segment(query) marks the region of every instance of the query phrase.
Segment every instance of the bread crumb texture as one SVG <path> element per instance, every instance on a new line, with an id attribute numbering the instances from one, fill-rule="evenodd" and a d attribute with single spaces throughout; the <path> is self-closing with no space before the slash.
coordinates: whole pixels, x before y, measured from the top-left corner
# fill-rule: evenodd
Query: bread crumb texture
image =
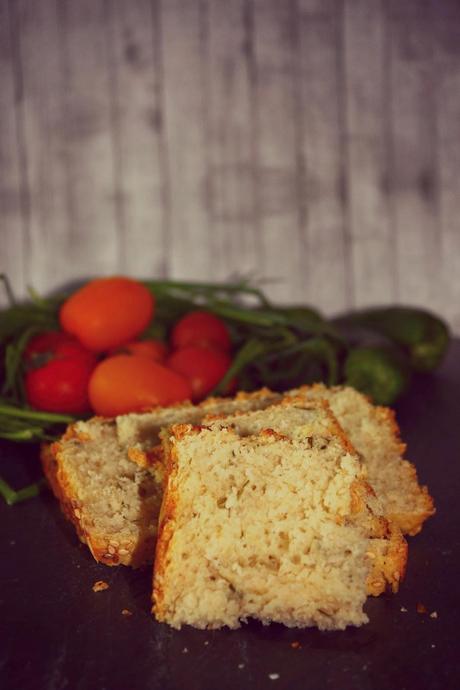
<path id="1" fill-rule="evenodd" d="M 70 427 L 59 442 L 42 448 L 42 461 L 46 475 L 66 517 L 73 523 L 81 540 L 88 545 L 95 559 L 109 565 L 127 564 L 135 566 L 152 561 L 162 492 L 162 470 L 156 473 L 139 467 L 128 459 L 126 450 L 118 443 L 115 424 L 112 420 L 93 419 L 87 422 L 78 422 Z"/>
<path id="2" fill-rule="evenodd" d="M 121 564 L 136 566 L 153 561 L 158 518 L 165 479 L 163 451 L 160 444 L 160 431 L 170 425 L 185 424 L 221 425 L 225 416 L 239 416 L 250 411 L 261 411 L 283 398 L 278 394 L 262 389 L 254 393 L 240 393 L 231 399 L 209 399 L 199 405 L 187 403 L 165 408 L 157 408 L 149 412 L 124 415 L 113 420 L 98 417 L 71 425 L 59 443 L 43 445 L 41 454 L 44 471 L 65 515 L 74 525 L 81 540 L 88 545 L 95 559 L 111 566 Z M 426 519 L 435 512 L 433 502 L 426 488 L 419 485 L 414 467 L 404 457 L 405 448 L 400 439 L 398 428 L 391 410 L 375 407 L 360 393 L 345 387 L 328 388 L 319 384 L 289 392 L 287 398 L 300 398 L 302 402 L 327 400 L 344 433 L 343 440 L 355 448 L 361 458 L 363 474 L 380 500 L 382 515 L 387 518 L 387 536 L 383 535 L 384 523 L 380 520 L 381 543 L 376 534 L 367 558 L 374 559 L 375 566 L 370 575 L 370 593 L 377 594 L 384 590 L 388 580 L 395 591 L 403 574 L 406 544 L 399 538 L 397 528 L 408 534 L 417 534 Z M 355 488 L 355 503 L 372 501 L 371 495 L 360 497 L 364 490 L 362 486 L 359 490 Z M 282 424 L 278 432 L 287 433 Z"/>
<path id="3" fill-rule="evenodd" d="M 265 623 L 276 621 L 292 627 L 317 625 L 320 629 L 343 629 L 349 625 L 360 625 L 368 620 L 362 608 L 368 593 L 368 577 L 386 578 L 375 566 L 374 541 L 390 544 L 388 522 L 381 516 L 374 516 L 368 498 L 374 494 L 364 481 L 363 465 L 323 403 L 308 403 L 296 399 L 263 411 L 241 414 L 226 420 L 216 420 L 208 427 L 174 426 L 164 438 L 167 484 L 162 508 L 154 578 L 154 611 L 157 618 L 177 628 L 186 623 L 199 628 L 237 627 L 251 616 Z"/>
<path id="4" fill-rule="evenodd" d="M 421 530 L 424 521 L 435 513 L 434 503 L 426 486 L 419 486 L 416 470 L 413 464 L 403 458 L 406 448 L 400 438 L 400 434 L 393 410 L 375 406 L 362 394 L 350 387 L 341 387 L 327 388 L 323 383 L 289 392 L 293 395 L 304 395 L 308 400 L 321 399 L 328 401 L 334 414 L 353 445 L 360 454 L 367 469 L 369 481 L 382 501 L 385 514 L 398 525 L 404 534 L 415 535 Z"/>

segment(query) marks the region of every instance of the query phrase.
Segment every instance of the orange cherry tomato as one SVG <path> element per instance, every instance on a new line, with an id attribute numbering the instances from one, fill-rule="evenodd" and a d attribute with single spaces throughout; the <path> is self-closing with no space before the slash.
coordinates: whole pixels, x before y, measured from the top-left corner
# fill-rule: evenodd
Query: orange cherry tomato
<path id="1" fill-rule="evenodd" d="M 192 390 L 190 385 L 184 377 L 149 358 L 144 356 L 128 355 L 117 355 L 103 360 L 95 369 L 90 379 L 88 392 L 91 405 L 95 413 L 99 415 L 112 417 L 121 414 L 148 409 L 159 405 L 164 406 L 191 399 Z"/>
<path id="2" fill-rule="evenodd" d="M 202 399 L 211 392 L 214 387 L 219 383 L 227 371 L 231 364 L 231 359 L 229 355 L 221 350 L 201 347 L 191 345 L 174 351 L 167 360 L 167 365 L 173 370 L 186 377 L 191 385 L 193 395 L 191 400 L 198 401 Z"/>
<path id="3" fill-rule="evenodd" d="M 101 352 L 117 347 L 137 337 L 146 327 L 152 319 L 154 311 L 154 298 L 150 291 L 138 281 L 123 277 L 113 277 L 93 280 L 72 295 L 61 307 L 60 320 L 62 328 L 78 338 L 82 344 L 92 351 Z"/>
<path id="4" fill-rule="evenodd" d="M 135 341 L 122 346 L 111 353 L 112 354 L 126 354 L 149 357 L 159 362 L 163 362 L 166 358 L 168 351 L 167 346 L 161 341 L 153 339 L 148 339 L 140 341 Z"/>
<path id="5" fill-rule="evenodd" d="M 177 349 L 191 345 L 217 347 L 225 351 L 231 351 L 231 342 L 228 330 L 225 324 L 221 319 L 206 311 L 197 310 L 189 313 L 177 322 L 171 334 L 171 340 L 173 347 Z"/>

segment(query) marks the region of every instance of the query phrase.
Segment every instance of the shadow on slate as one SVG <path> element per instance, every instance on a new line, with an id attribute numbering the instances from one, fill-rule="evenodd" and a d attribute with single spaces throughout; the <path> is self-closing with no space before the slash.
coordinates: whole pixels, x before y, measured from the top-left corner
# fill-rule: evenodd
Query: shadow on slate
<path id="1" fill-rule="evenodd" d="M 0 596 L 0 689 L 9 690 L 216 690 L 273 688 L 279 690 L 332 688 L 336 690 L 456 690 L 460 685 L 457 653 L 459 596 L 457 592 L 460 555 L 458 486 L 460 481 L 460 434 L 456 420 L 460 420 L 460 342 L 454 345 L 439 373 L 416 379 L 410 392 L 396 408 L 410 459 L 415 462 L 422 482 L 428 483 L 437 505 L 437 514 L 418 537 L 411 539 L 408 572 L 399 594 L 368 600 L 369 625 L 343 632 L 320 632 L 314 629 L 295 630 L 276 625 L 265 627 L 254 621 L 236 631 L 198 631 L 187 627 L 179 632 L 155 622 L 150 614 L 151 569 L 108 568 L 94 562 L 86 548 L 80 544 L 48 491 L 32 501 L 12 507 L 0 504 L 1 583 Z M 37 446 L 0 444 L 0 473 L 18 487 L 39 475 Z M 110 585 L 108 590 L 93 593 L 93 582 L 103 579 Z M 416 606 L 421 603 L 427 607 L 427 614 L 417 613 Z M 123 608 L 133 615 L 122 615 Z M 429 617 L 436 610 L 438 618 Z"/>

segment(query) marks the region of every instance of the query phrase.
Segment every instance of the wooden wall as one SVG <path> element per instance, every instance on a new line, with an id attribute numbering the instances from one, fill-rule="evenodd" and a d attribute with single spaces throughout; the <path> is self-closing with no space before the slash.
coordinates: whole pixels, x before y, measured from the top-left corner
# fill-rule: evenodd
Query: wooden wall
<path id="1" fill-rule="evenodd" d="M 243 274 L 274 280 L 268 288 L 271 295 L 285 301 L 310 301 L 331 313 L 348 307 L 397 301 L 425 305 L 441 311 L 460 332 L 460 2 L 451 0 L 0 0 L 0 269 L 8 273 L 19 294 L 30 284 L 42 291 L 83 276 L 121 272 L 138 276 L 165 276 L 217 280 Z"/>

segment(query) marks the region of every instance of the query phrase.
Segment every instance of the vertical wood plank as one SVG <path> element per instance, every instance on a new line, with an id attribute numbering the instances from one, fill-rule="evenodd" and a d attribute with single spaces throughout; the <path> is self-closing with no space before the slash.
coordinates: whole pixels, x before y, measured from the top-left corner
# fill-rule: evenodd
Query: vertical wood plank
<path id="1" fill-rule="evenodd" d="M 109 23 L 108 12 L 112 6 L 102 0 L 79 0 L 78 4 L 70 0 L 62 0 L 58 3 L 61 41 L 62 82 L 64 105 L 63 120 L 61 124 L 65 157 L 68 168 L 69 192 L 70 230 L 68 237 L 66 256 L 62 257 L 69 277 L 112 273 L 120 268 L 120 234 L 119 217 L 120 201 L 117 197 L 114 176 L 113 105 L 111 101 L 107 27 Z"/>
<path id="2" fill-rule="evenodd" d="M 68 268 L 66 260 L 69 229 L 68 203 L 68 181 L 63 150 L 63 117 L 59 86 L 61 81 L 58 28 L 55 3 L 46 0 L 40 3 L 31 3 L 24 0 L 12 3 L 18 35 L 18 58 L 21 75 L 22 98 L 20 108 L 26 164 L 25 168 L 28 212 L 26 269 L 29 283 L 39 290 L 47 290 L 68 279 Z"/>
<path id="3" fill-rule="evenodd" d="M 139 277 L 164 275 L 167 267 L 167 212 L 165 208 L 166 178 L 164 164 L 164 146 L 161 82 L 161 31 L 156 3 L 151 0 L 132 0 L 128 3 L 121 0 L 114 0 L 111 16 L 110 43 L 111 88 L 113 100 L 113 118 L 115 153 L 115 172 L 122 233 L 121 237 L 120 266 L 123 272 Z"/>
<path id="4" fill-rule="evenodd" d="M 285 301 L 305 299 L 305 285 L 303 259 L 304 249 L 301 239 L 300 222 L 298 163 L 299 132 L 298 128 L 295 72 L 297 68 L 296 33 L 296 5 L 292 2 L 280 2 L 276 0 L 254 0 L 254 13 L 257 117 L 256 147 L 259 221 L 261 237 L 261 249 L 260 264 L 264 277 L 281 280 L 268 288 L 269 295 Z"/>
<path id="5" fill-rule="evenodd" d="M 342 58 L 340 41 L 341 19 L 337 3 L 332 0 L 299 0 L 300 54 L 300 75 L 302 138 L 302 149 L 305 165 L 305 177 L 302 192 L 306 205 L 306 249 L 303 256 L 308 300 L 327 312 L 342 310 L 349 306 L 348 272 L 350 268 L 348 261 L 346 214 L 344 194 L 344 133 L 341 124 L 340 76 L 339 63 Z"/>
<path id="6" fill-rule="evenodd" d="M 202 3 L 177 0 L 169 0 L 161 4 L 161 15 L 164 79 L 164 100 L 168 162 L 171 180 L 169 194 L 171 202 L 170 211 L 170 271 L 173 277 L 188 278 L 201 278 L 207 275 L 212 262 L 210 235 L 213 231 L 209 224 L 208 209 L 209 187 L 207 151 L 207 128 L 208 112 L 205 100 L 204 67 L 207 51 L 207 38 Z"/>
<path id="7" fill-rule="evenodd" d="M 437 233 L 438 219 L 438 192 L 436 123 L 433 62 L 432 31 L 429 3 L 412 0 L 401 3 L 395 0 L 387 5 L 389 12 L 389 45 L 391 105 L 391 134 L 392 162 L 389 178 L 394 216 L 398 277 L 398 301 L 435 307 L 439 283 L 426 278 L 440 274 L 439 238 Z"/>
<path id="8" fill-rule="evenodd" d="M 246 0 L 216 0 L 208 3 L 209 45 L 207 71 L 209 122 L 208 138 L 210 213 L 212 228 L 209 239 L 212 244 L 213 261 L 210 270 L 213 278 L 224 279 L 236 274 L 245 275 L 254 274 L 258 269 L 257 228 L 253 158 L 254 125 L 251 106 L 251 90 L 252 30 L 248 20 Z"/>
<path id="9" fill-rule="evenodd" d="M 24 246 L 21 167 L 18 145 L 18 104 L 22 97 L 20 81 L 18 84 L 18 56 L 13 43 L 14 33 L 7 0 L 0 0 L 0 7 L 0 174 L 0 200 L 1 234 L 0 271 L 8 275 L 15 293 L 19 295 L 24 294 L 25 286 Z M 6 306 L 7 300 L 2 286 L 0 286 L 0 306 Z"/>
<path id="10" fill-rule="evenodd" d="M 442 5 L 436 2 L 432 5 L 434 13 L 433 20 L 435 43 L 435 75 L 438 124 L 438 153 L 440 184 L 440 234 L 442 273 L 427 277 L 431 281 L 441 283 L 441 297 L 438 307 L 450 321 L 455 333 L 460 334 L 460 169 L 460 5 L 456 2 L 447 0 Z"/>
<path id="11" fill-rule="evenodd" d="M 392 302 L 396 295 L 396 261 L 391 209 L 388 202 L 388 154 L 389 150 L 388 111 L 388 83 L 386 71 L 386 21 L 381 0 L 345 0 L 344 11 L 344 53 L 347 142 L 347 164 L 350 234 L 352 245 L 351 258 L 353 300 L 356 306 Z"/>

